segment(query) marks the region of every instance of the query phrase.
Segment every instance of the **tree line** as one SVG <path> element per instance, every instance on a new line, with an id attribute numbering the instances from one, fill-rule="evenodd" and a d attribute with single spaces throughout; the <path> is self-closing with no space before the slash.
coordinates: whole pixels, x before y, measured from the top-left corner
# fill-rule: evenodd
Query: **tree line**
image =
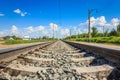
<path id="1" fill-rule="evenodd" d="M 24 39 L 20 37 L 15 35 L 11 36 L 7 35 L 9 36 L 4 36 L 3 39 L 6 40 L 11 40 L 11 38 L 14 40 L 22 40 Z M 36 38 L 31 38 L 31 40 L 56 40 L 58 38 L 51 38 L 47 36 L 44 36 Z"/>
<path id="2" fill-rule="evenodd" d="M 117 29 L 115 29 L 113 28 L 110 32 L 107 30 L 104 31 L 104 29 L 102 33 L 98 32 L 98 29 L 96 27 L 92 27 L 91 37 L 95 38 L 96 37 L 108 37 L 113 36 L 120 37 L 120 23 L 117 27 Z M 88 33 L 83 33 L 81 34 L 68 36 L 64 39 L 71 39 L 74 38 L 72 39 L 77 38 L 87 38 L 88 37 Z"/>

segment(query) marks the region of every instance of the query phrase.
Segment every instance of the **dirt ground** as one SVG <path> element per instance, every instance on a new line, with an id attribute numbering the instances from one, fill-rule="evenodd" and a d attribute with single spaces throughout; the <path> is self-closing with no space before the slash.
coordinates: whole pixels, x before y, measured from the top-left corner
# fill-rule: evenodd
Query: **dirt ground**
<path id="1" fill-rule="evenodd" d="M 78 43 L 90 45 L 101 47 L 109 48 L 113 49 L 117 49 L 120 50 L 120 45 L 113 44 L 101 43 L 93 43 L 81 42 L 76 42 Z"/>
<path id="2" fill-rule="evenodd" d="M 16 48 L 17 47 L 30 45 L 34 44 L 38 44 L 38 42 L 34 43 L 30 43 L 20 44 L 10 44 L 12 45 L 2 44 L 5 42 L 1 41 L 0 42 L 0 51 L 1 49 L 12 48 Z M 39 43 L 40 43 L 40 42 L 39 41 Z M 42 42 L 41 41 L 41 43 L 42 43 Z"/>
<path id="3" fill-rule="evenodd" d="M 102 43 L 104 44 L 100 43 L 94 43 L 80 42 L 76 42 L 78 43 L 87 44 L 97 46 L 108 48 L 116 49 L 120 50 L 120 45 L 108 44 L 106 44 Z M 11 48 L 16 48 L 17 47 L 30 45 L 34 44 L 38 44 L 38 42 L 34 43 L 30 43 L 22 44 L 11 44 L 13 45 L 2 44 L 5 42 L 1 41 L 0 42 L 0 49 Z M 42 42 L 41 41 L 41 43 L 42 43 Z"/>

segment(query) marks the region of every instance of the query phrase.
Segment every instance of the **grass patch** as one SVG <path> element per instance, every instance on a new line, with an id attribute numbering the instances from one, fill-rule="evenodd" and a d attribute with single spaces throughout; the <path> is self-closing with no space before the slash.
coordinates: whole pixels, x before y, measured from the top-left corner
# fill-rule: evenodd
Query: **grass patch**
<path id="1" fill-rule="evenodd" d="M 92 41 L 90 42 L 97 43 L 107 43 L 120 44 L 120 37 L 115 37 L 111 36 L 113 37 L 97 37 L 89 39 Z M 77 39 L 72 39 L 69 41 L 79 41 L 88 42 L 88 38 L 81 38 Z"/>
<path id="2" fill-rule="evenodd" d="M 32 43 L 39 42 L 50 41 L 48 40 L 7 40 L 6 39 L 5 44 L 19 44 Z"/>

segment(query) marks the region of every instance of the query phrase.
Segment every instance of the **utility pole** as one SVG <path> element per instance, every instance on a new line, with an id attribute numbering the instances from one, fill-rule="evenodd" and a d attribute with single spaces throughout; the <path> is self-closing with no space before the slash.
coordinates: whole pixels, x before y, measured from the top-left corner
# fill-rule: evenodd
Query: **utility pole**
<path id="1" fill-rule="evenodd" d="M 104 25 L 103 27 L 103 38 L 104 36 Z"/>
<path id="2" fill-rule="evenodd" d="M 53 39 L 54 37 L 54 23 L 53 25 Z"/>
<path id="3" fill-rule="evenodd" d="M 76 39 L 78 39 L 79 32 L 80 31 L 76 30 Z"/>
<path id="4" fill-rule="evenodd" d="M 77 30 L 76 32 L 76 40 L 77 38 Z"/>
<path id="5" fill-rule="evenodd" d="M 71 38 L 71 28 L 70 30 L 70 40 Z"/>
<path id="6" fill-rule="evenodd" d="M 91 35 L 90 30 L 90 16 L 91 12 L 89 8 L 88 10 L 88 42 L 90 42 Z"/>
<path id="7" fill-rule="evenodd" d="M 91 38 L 91 34 L 90 30 L 91 32 L 90 27 L 91 24 L 90 23 L 90 17 L 91 15 L 90 14 L 94 11 L 96 11 L 96 13 L 99 12 L 95 9 L 90 9 L 92 10 L 88 9 L 88 42 L 92 42 L 90 40 Z"/>
<path id="8" fill-rule="evenodd" d="M 80 34 L 78 30 L 78 34 L 77 37 L 79 40 L 79 34 Z"/>

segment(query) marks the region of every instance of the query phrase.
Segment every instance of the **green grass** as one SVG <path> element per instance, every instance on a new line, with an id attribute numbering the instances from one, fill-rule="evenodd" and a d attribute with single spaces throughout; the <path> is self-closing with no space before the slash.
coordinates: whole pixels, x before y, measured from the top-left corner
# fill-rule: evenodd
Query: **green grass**
<path id="1" fill-rule="evenodd" d="M 32 43 L 39 42 L 50 41 L 48 40 L 7 40 L 6 39 L 5 44 L 19 44 Z"/>
<path id="2" fill-rule="evenodd" d="M 97 38 L 93 38 L 89 39 L 92 41 L 90 42 L 97 43 L 109 43 L 120 44 L 120 37 L 95 37 Z M 71 41 L 79 41 L 88 42 L 88 39 L 86 38 L 80 38 L 78 39 L 71 39 Z"/>

